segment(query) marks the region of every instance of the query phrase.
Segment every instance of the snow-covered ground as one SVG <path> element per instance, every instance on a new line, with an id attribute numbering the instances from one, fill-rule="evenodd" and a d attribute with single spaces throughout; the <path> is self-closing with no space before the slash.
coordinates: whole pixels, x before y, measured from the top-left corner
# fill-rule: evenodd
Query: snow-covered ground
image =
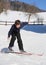
<path id="1" fill-rule="evenodd" d="M 43 54 L 43 56 L 31 55 L 30 56 L 26 55 L 20 55 L 12 54 L 8 54 L 0 53 L 0 65 L 46 65 L 46 25 L 27 25 L 22 28 L 20 34 L 21 32 L 21 36 L 23 41 L 24 48 L 26 51 L 38 54 Z M 0 25 L 0 52 L 3 48 L 7 48 L 9 44 L 9 41 L 7 39 L 7 35 L 9 30 L 11 26 L 11 25 L 6 26 L 4 25 Z M 17 39 L 13 48 L 15 51 L 19 51 L 17 43 Z M 35 29 L 35 30 L 34 31 L 34 29 Z"/>
<path id="2" fill-rule="evenodd" d="M 37 54 L 43 54 L 43 56 L 33 55 L 27 56 L 29 55 L 23 55 L 9 54 L 0 53 L 0 65 L 46 65 L 46 25 L 27 25 L 22 28 L 20 34 L 21 32 L 21 36 L 22 38 L 25 51 Z M 28 17 L 30 16 L 26 15 L 29 13 L 21 12 L 17 11 L 19 12 L 16 11 L 12 11 L 8 10 L 6 15 L 5 11 L 4 13 L 3 11 L 0 15 L 0 21 L 5 21 L 3 22 L 8 21 L 9 23 L 9 21 L 13 22 L 18 19 L 24 22 L 28 22 Z M 7 35 L 9 30 L 11 26 L 12 25 L 6 25 L 8 26 L 2 25 L 0 25 L 0 51 L 5 50 L 6 50 L 7 46 L 8 48 L 9 42 L 7 39 Z M 41 19 L 41 16 L 44 20 L 43 19 L 44 24 L 46 24 L 45 20 L 46 22 L 46 12 L 40 12 L 42 13 L 37 13 Z M 13 48 L 15 51 L 19 51 L 17 43 L 17 39 Z M 36 21 L 37 19 L 37 17 L 33 15 L 30 17 L 30 21 Z"/>
<path id="3" fill-rule="evenodd" d="M 46 12 L 41 12 L 33 14 L 30 16 L 30 20 L 29 18 L 29 14 L 31 14 L 26 12 L 15 11 L 7 10 L 7 12 L 4 12 L 4 10 L 1 14 L 0 12 L 0 21 L 2 21 L 7 22 L 5 21 L 10 22 L 8 21 L 12 22 L 16 22 L 14 21 L 18 19 L 23 22 L 28 22 L 28 18 L 30 23 L 35 23 L 33 22 L 38 23 L 38 17 L 40 22 L 42 21 L 44 25 L 45 23 L 46 25 Z"/>
<path id="4" fill-rule="evenodd" d="M 0 21 L 6 21 L 10 22 L 8 21 L 13 22 L 18 19 L 24 22 L 26 21 L 27 23 L 28 19 L 28 15 L 25 14 L 29 14 L 25 12 L 15 11 L 7 10 L 7 13 L 6 13 L 3 11 L 0 15 Z"/>

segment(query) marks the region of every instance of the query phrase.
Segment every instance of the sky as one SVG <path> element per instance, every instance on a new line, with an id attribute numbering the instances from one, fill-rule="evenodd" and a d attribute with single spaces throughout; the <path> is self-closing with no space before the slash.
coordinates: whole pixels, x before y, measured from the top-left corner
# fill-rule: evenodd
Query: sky
<path id="1" fill-rule="evenodd" d="M 28 4 L 32 4 L 36 6 L 41 9 L 46 10 L 46 0 L 20 0 L 18 1 L 24 2 Z M 16 0 L 11 0 L 14 1 Z"/>

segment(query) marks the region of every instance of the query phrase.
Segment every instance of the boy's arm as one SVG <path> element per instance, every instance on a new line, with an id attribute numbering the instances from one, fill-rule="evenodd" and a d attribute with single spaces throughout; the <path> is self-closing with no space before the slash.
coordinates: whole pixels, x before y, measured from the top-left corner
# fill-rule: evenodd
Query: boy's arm
<path id="1" fill-rule="evenodd" d="M 22 22 L 21 25 L 20 29 L 24 27 L 24 26 L 28 24 L 27 22 Z"/>
<path id="2" fill-rule="evenodd" d="M 13 28 L 13 24 L 12 26 L 8 33 L 8 37 L 9 39 L 10 35 L 12 35 Z"/>

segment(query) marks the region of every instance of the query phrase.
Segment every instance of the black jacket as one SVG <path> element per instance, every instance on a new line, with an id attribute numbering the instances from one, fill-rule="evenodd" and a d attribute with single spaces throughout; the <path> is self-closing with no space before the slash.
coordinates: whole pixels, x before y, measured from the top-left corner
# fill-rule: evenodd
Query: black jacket
<path id="1" fill-rule="evenodd" d="M 18 32 L 20 36 L 20 28 L 22 28 L 29 23 L 25 22 L 22 22 L 21 25 L 21 26 L 18 30 L 15 25 L 16 24 L 13 24 L 9 32 L 8 31 L 8 36 L 9 38 L 11 34 L 13 37 L 13 35 L 17 36 Z"/>
<path id="2" fill-rule="evenodd" d="M 9 38 L 11 34 L 13 36 L 14 34 L 16 37 L 19 32 L 20 34 L 20 27 L 19 29 L 17 28 L 16 28 L 15 24 L 13 24 L 9 32 L 8 31 L 8 36 Z"/>

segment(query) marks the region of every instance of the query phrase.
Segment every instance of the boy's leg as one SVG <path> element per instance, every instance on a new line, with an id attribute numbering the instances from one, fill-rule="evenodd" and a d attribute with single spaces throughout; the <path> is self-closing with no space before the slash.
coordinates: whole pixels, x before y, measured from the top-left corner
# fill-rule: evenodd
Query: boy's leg
<path id="1" fill-rule="evenodd" d="M 24 51 L 23 46 L 23 44 L 21 38 L 20 33 L 17 34 L 17 38 L 18 46 L 20 51 Z"/>
<path id="2" fill-rule="evenodd" d="M 14 45 L 14 41 L 15 43 L 16 37 L 14 36 L 12 36 L 11 41 L 10 39 L 9 47 L 13 47 Z"/>

